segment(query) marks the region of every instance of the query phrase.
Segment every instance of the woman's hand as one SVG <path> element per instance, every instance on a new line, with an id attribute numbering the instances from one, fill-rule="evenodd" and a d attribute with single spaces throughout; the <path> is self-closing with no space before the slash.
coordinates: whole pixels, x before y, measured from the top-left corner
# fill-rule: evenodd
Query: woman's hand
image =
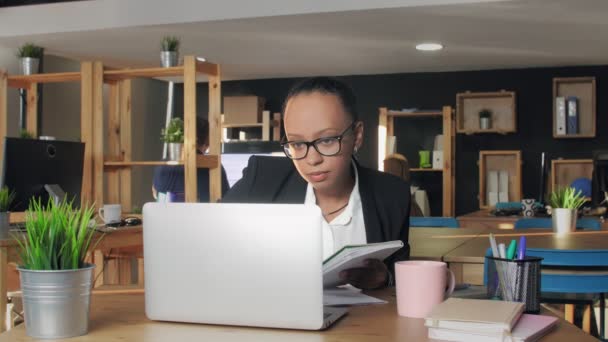
<path id="1" fill-rule="evenodd" d="M 342 281 L 346 284 L 350 284 L 361 289 L 374 289 L 382 287 L 387 283 L 388 275 L 388 270 L 385 264 L 381 261 L 377 259 L 368 259 L 364 261 L 364 267 L 350 269 L 342 271 L 339 275 Z"/>

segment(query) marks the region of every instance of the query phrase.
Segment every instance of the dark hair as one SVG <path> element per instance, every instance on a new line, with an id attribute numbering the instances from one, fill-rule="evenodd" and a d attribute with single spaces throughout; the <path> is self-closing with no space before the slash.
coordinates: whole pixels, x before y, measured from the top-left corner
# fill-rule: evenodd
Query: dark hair
<path id="1" fill-rule="evenodd" d="M 196 140 L 197 138 L 196 144 L 199 145 L 208 144 L 209 130 L 209 124 L 207 119 L 197 116 L 196 119 Z"/>
<path id="2" fill-rule="evenodd" d="M 325 94 L 335 95 L 341 102 L 346 113 L 350 115 L 354 121 L 358 121 L 358 114 L 356 108 L 356 99 L 354 93 L 350 87 L 344 83 L 335 79 L 327 77 L 312 77 L 301 81 L 294 85 L 290 90 L 283 104 L 283 113 L 284 115 L 288 101 L 295 96 L 305 93 L 319 92 Z"/>

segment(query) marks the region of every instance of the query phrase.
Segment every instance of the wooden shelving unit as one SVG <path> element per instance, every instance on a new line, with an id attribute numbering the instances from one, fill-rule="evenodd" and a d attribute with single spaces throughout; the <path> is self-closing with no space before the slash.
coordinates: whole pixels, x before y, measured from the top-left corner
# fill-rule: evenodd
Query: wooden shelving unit
<path id="1" fill-rule="evenodd" d="M 553 78 L 553 137 L 557 139 L 588 138 L 594 138 L 596 134 L 596 82 L 595 77 L 575 77 L 571 78 Z M 557 135 L 557 129 L 556 106 L 556 98 L 561 96 L 565 97 L 574 96 L 578 98 L 578 120 L 579 134 L 573 134 Z"/>
<path id="2" fill-rule="evenodd" d="M 480 151 L 479 160 L 479 205 L 481 209 L 486 209 L 490 208 L 487 197 L 487 177 L 488 171 L 508 171 L 509 176 L 508 185 L 508 196 L 510 202 L 516 201 L 520 201 L 522 196 L 521 157 L 521 151 Z"/>
<path id="3" fill-rule="evenodd" d="M 261 141 L 280 141 L 280 132 L 282 119 L 280 113 L 273 113 L 271 119 L 271 115 L 270 111 L 262 111 L 262 122 L 243 123 L 235 124 L 227 124 L 223 122 L 224 115 L 222 115 L 222 132 L 224 132 L 224 129 L 239 128 L 251 128 L 260 127 L 262 131 L 261 134 Z M 235 141 L 233 138 L 228 141 Z M 223 139 L 222 137 L 222 142 L 227 142 Z"/>
<path id="4" fill-rule="evenodd" d="M 197 200 L 196 167 L 210 168 L 210 201 L 217 201 L 221 196 L 220 147 L 220 112 L 221 90 L 220 69 L 218 65 L 199 60 L 194 56 L 184 56 L 184 65 L 168 68 L 145 68 L 139 69 L 105 70 L 101 62 L 82 62 L 80 72 L 73 72 L 10 76 L 4 71 L 0 71 L 0 137 L 7 136 L 7 107 L 6 96 L 8 87 L 23 88 L 27 90 L 27 114 L 26 129 L 37 137 L 37 87 L 39 83 L 81 82 L 81 141 L 85 143 L 85 150 L 81 199 L 83 205 L 110 203 L 121 203 L 124 208 L 132 208 L 131 197 L 131 170 L 133 166 L 174 165 L 185 165 L 185 200 L 192 203 Z M 132 161 L 131 153 L 131 79 L 141 77 L 171 77 L 183 77 L 184 85 L 184 128 L 185 132 L 184 153 L 184 160 L 179 162 L 153 161 Z M 201 74 L 207 75 L 209 82 L 209 156 L 196 156 L 196 77 Z M 109 85 L 107 117 L 104 117 L 103 84 Z M 4 140 L 0 139 L 0 161 L 2 157 Z M 108 132 L 102 131 L 106 119 Z M 104 152 L 105 138 L 109 149 Z M 107 182 L 103 181 L 107 175 Z"/>
<path id="5" fill-rule="evenodd" d="M 422 168 L 410 168 L 411 172 L 442 172 L 442 195 L 443 199 L 442 208 L 442 216 L 454 216 L 455 212 L 454 184 L 455 170 L 454 166 L 455 146 L 455 129 L 453 111 L 452 107 L 448 106 L 444 106 L 441 111 L 428 111 L 414 112 L 392 111 L 383 107 L 379 109 L 378 146 L 378 169 L 383 172 L 384 164 L 384 160 L 387 155 L 387 137 L 395 135 L 394 128 L 394 120 L 397 118 L 403 119 L 418 118 L 433 118 L 442 119 L 443 149 L 444 166 L 442 169 Z"/>
<path id="6" fill-rule="evenodd" d="M 473 92 L 458 93 L 456 97 L 456 119 L 457 133 L 473 134 L 482 133 L 497 133 L 502 134 L 513 133 L 517 131 L 516 98 L 515 92 L 502 90 L 498 92 Z M 479 112 L 484 109 L 489 109 L 492 113 L 492 127 L 489 129 L 481 129 L 479 123 Z"/>
<path id="7" fill-rule="evenodd" d="M 185 56 L 183 65 L 169 68 L 147 68 L 139 69 L 103 70 L 95 76 L 94 89 L 102 89 L 104 82 L 109 86 L 108 131 L 106 135 L 108 150 L 104 158 L 103 147 L 103 134 L 97 133 L 94 168 L 95 180 L 93 185 L 96 202 L 101 203 L 107 202 L 120 203 L 127 208 L 131 208 L 131 170 L 132 166 L 184 165 L 185 177 L 185 202 L 197 202 L 197 168 L 210 168 L 210 200 L 214 202 L 221 198 L 220 139 L 221 121 L 220 117 L 221 89 L 220 69 L 219 65 L 200 60 L 193 56 Z M 156 161 L 133 161 L 131 155 L 131 78 L 153 78 L 155 77 L 182 77 L 184 86 L 184 159 L 178 162 Z M 209 155 L 199 157 L 196 153 L 196 77 L 201 74 L 207 75 L 209 84 L 209 109 L 208 113 L 209 129 Z M 103 112 L 94 114 L 95 127 L 103 127 Z M 104 171 L 107 176 L 107 185 L 104 189 L 103 182 Z"/>
<path id="8" fill-rule="evenodd" d="M 558 159 L 551 161 L 551 179 L 550 190 L 554 191 L 558 189 L 570 186 L 573 181 L 578 178 L 585 178 L 592 179 L 593 169 L 593 159 Z"/>

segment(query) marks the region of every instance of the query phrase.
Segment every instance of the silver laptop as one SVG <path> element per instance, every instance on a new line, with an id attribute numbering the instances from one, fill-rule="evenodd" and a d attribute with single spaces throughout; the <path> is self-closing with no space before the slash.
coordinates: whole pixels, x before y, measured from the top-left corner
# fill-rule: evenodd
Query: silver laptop
<path id="1" fill-rule="evenodd" d="M 145 270 L 145 305 L 147 317 L 152 320 L 314 330 L 326 328 L 346 312 L 344 308 L 323 308 L 321 214 L 318 207 L 299 204 L 232 204 L 210 203 L 147 203 L 143 209 L 143 231 Z"/>

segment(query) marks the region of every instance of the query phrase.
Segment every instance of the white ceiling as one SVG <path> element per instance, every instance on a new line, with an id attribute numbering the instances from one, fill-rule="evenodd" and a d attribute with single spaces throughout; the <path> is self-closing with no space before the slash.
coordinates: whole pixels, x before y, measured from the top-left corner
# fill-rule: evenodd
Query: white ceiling
<path id="1" fill-rule="evenodd" d="M 148 0 L 140 9 L 133 7 L 139 0 L 106 0 L 13 8 L 8 10 L 0 9 L 0 45 L 14 48 L 26 41 L 33 41 L 45 47 L 49 53 L 75 58 L 101 60 L 109 66 L 122 67 L 152 66 L 158 64 L 159 39 L 165 35 L 176 35 L 182 38 L 182 54 L 197 54 L 222 65 L 223 79 L 251 79 L 319 75 L 375 74 L 409 72 L 467 70 L 544 66 L 608 64 L 608 45 L 605 40 L 608 29 L 608 0 L 512 0 L 508 1 L 432 0 L 324 1 L 320 0 L 294 1 L 265 0 L 252 7 L 248 1 L 225 0 L 205 11 L 198 7 L 210 6 L 209 1 L 183 0 L 179 2 Z M 420 53 L 413 48 L 417 43 L 428 40 L 442 42 L 446 49 L 437 53 Z M 20 28 L 16 26 L 25 15 L 38 24 Z M 179 7 L 179 11 L 160 6 L 166 3 Z"/>

